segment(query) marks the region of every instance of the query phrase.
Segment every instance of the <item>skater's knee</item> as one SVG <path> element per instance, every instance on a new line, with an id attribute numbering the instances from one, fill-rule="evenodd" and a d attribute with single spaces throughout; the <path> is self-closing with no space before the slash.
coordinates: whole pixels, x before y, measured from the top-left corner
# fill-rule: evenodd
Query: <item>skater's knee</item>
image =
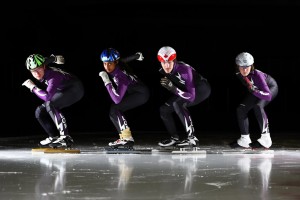
<path id="1" fill-rule="evenodd" d="M 247 114 L 247 112 L 245 106 L 242 104 L 240 104 L 236 109 L 237 116 L 238 115 L 242 115 Z"/>
<path id="2" fill-rule="evenodd" d="M 253 109 L 255 112 L 263 110 L 263 106 L 259 104 L 255 104 L 257 105 L 254 105 Z"/>
<path id="3" fill-rule="evenodd" d="M 118 111 L 117 107 L 114 105 L 113 104 L 110 108 L 109 113 L 111 115 L 116 115 L 114 114 L 118 112 Z"/>
<path id="4" fill-rule="evenodd" d="M 169 117 L 167 117 L 169 114 L 169 110 L 167 106 L 164 105 L 160 107 L 160 115 L 161 119 L 166 119 Z"/>
<path id="5" fill-rule="evenodd" d="M 178 114 L 182 113 L 182 112 L 185 108 L 187 103 L 183 103 L 173 102 L 173 106 L 176 113 Z"/>
<path id="6" fill-rule="evenodd" d="M 53 111 L 54 107 L 52 103 L 50 102 L 52 101 L 46 101 L 44 104 L 47 111 L 48 112 L 49 112 Z"/>
<path id="7" fill-rule="evenodd" d="M 45 108 L 42 104 L 41 106 L 38 106 L 35 111 L 35 116 L 36 118 L 40 118 L 40 117 L 45 110 Z"/>
<path id="8" fill-rule="evenodd" d="M 112 107 L 111 106 L 109 113 L 109 118 L 112 119 L 116 119 L 117 117 L 118 110 Z"/>

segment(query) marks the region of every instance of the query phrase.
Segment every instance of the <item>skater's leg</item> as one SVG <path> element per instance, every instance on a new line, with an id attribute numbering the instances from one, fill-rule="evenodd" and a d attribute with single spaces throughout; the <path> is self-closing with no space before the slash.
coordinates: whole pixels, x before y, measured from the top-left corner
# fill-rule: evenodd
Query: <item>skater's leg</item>
<path id="1" fill-rule="evenodd" d="M 46 102 L 45 103 L 46 109 L 49 114 L 50 115 L 60 134 L 60 137 L 59 137 L 49 145 L 54 148 L 61 147 L 70 147 L 72 146 L 74 142 L 70 135 L 69 136 L 66 120 L 64 116 L 61 111 L 60 111 L 53 106 L 50 101 Z"/>
<path id="2" fill-rule="evenodd" d="M 250 94 L 241 102 L 241 104 L 237 107 L 236 112 L 239 129 L 241 134 L 241 136 L 238 140 L 231 143 L 229 145 L 233 148 L 240 147 L 247 148 L 251 147 L 248 145 L 252 142 L 250 138 L 249 127 L 249 123 L 248 114 L 249 112 L 258 101 L 258 100 L 254 95 Z"/>
<path id="3" fill-rule="evenodd" d="M 51 117 L 59 132 L 61 136 L 69 135 L 66 120 L 64 116 L 61 111 L 55 108 L 50 101 L 46 101 L 48 102 L 45 102 L 46 109 L 49 114 Z"/>
<path id="4" fill-rule="evenodd" d="M 44 104 L 40 105 L 42 106 L 37 107 L 36 111 L 35 112 L 35 116 L 38 121 L 45 131 L 49 136 L 49 137 L 53 137 L 57 136 L 57 130 L 51 118 L 46 110 L 46 108 Z"/>
<path id="5" fill-rule="evenodd" d="M 262 147 L 267 148 L 271 147 L 272 143 L 272 142 L 269 129 L 269 121 L 266 113 L 265 112 L 264 108 L 277 96 L 278 92 L 278 87 L 276 81 L 271 77 L 268 78 L 268 83 L 270 91 L 271 95 L 272 93 L 272 97 L 271 101 L 267 101 L 261 100 L 254 106 L 254 110 L 256 118 L 258 122 L 261 132 L 261 137 L 256 141 L 250 144 L 251 147 L 253 148 L 257 148 Z"/>
<path id="6" fill-rule="evenodd" d="M 59 92 L 58 92 L 52 97 L 51 101 L 47 101 L 44 103 L 49 116 L 51 116 L 52 120 L 60 134 L 60 137 L 58 138 L 49 145 L 52 147 L 70 147 L 72 146 L 74 142 L 72 138 L 69 133 L 67 124 L 66 119 L 61 110 L 66 107 L 68 107 L 79 101 L 83 96 L 84 94 L 84 89 L 82 84 L 79 80 L 74 82 L 70 82 L 68 86 L 63 90 Z"/>
<path id="7" fill-rule="evenodd" d="M 160 107 L 160 116 L 167 130 L 171 137 L 178 139 L 179 139 L 179 135 L 178 135 L 174 118 L 173 114 L 174 112 L 175 111 L 173 105 L 172 107 L 173 102 L 169 100 L 169 101 L 164 104 Z"/>
<path id="8" fill-rule="evenodd" d="M 110 119 L 119 133 L 120 139 L 114 142 L 109 143 L 109 146 L 118 146 L 128 144 L 128 145 L 132 145 L 134 144 L 134 140 L 127 122 L 124 112 L 135 108 L 145 103 L 148 99 L 148 95 L 146 95 L 144 90 L 143 89 L 144 92 L 139 92 L 131 93 L 125 96 L 122 101 L 118 104 L 112 104 L 110 109 L 109 116 Z M 137 90 L 140 88 L 138 87 L 135 89 Z"/>
<path id="9" fill-rule="evenodd" d="M 265 112 L 264 107 L 269 103 L 266 101 L 260 101 L 254 108 L 255 115 L 259 125 L 261 132 L 261 136 L 257 141 L 250 144 L 250 145 L 252 148 L 256 148 L 263 147 L 268 148 L 272 145 L 272 141 L 270 135 L 269 129 L 269 125 L 268 118 Z"/>
<path id="10" fill-rule="evenodd" d="M 196 105 L 197 105 L 205 100 L 210 96 L 211 90 L 210 84 L 205 80 L 198 82 L 195 93 L 195 100 L 192 102 L 185 101 L 184 99 L 180 98 L 176 99 L 173 104 L 175 111 L 184 127 L 186 132 L 187 138 L 178 144 L 178 146 L 184 147 L 185 146 L 193 146 L 195 147 L 199 145 L 199 141 L 196 136 L 191 115 L 189 110 L 187 109 Z"/>
<path id="11" fill-rule="evenodd" d="M 51 118 L 46 110 L 46 108 L 44 104 L 43 104 L 37 108 L 35 112 L 35 116 L 38 121 L 42 127 L 48 135 L 48 137 L 43 140 L 39 142 L 39 146 L 43 147 L 47 146 L 57 138 L 57 130 Z"/>
<path id="12" fill-rule="evenodd" d="M 178 143 L 177 146 L 183 147 L 186 146 L 197 146 L 199 145 L 199 141 L 196 137 L 194 132 L 195 132 L 191 116 L 189 111 L 186 107 L 187 102 L 180 98 L 177 98 L 176 101 L 174 101 L 172 105 L 182 124 L 185 128 L 186 133 L 187 137 L 186 139 Z"/>
<path id="13" fill-rule="evenodd" d="M 158 145 L 164 147 L 172 146 L 176 146 L 179 142 L 179 136 L 177 132 L 176 126 L 173 115 L 175 111 L 173 106 L 172 105 L 174 101 L 175 101 L 177 97 L 173 96 L 175 97 L 172 97 L 164 104 L 160 107 L 160 116 L 167 130 L 171 137 L 167 139 L 165 139 L 159 142 Z"/>

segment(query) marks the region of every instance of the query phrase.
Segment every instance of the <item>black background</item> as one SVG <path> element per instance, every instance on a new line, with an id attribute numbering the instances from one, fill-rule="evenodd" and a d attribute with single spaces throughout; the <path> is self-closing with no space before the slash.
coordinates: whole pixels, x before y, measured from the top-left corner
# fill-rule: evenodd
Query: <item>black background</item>
<path id="1" fill-rule="evenodd" d="M 271 132 L 281 133 L 288 132 L 299 132 L 299 110 L 299 81 L 298 74 L 300 65 L 299 52 L 299 11 L 300 5 L 298 1 L 218 1 L 214 0 L 196 1 L 150 1 L 146 0 L 134 1 L 77 1 L 43 1 L 9 2 L 2 9 L 2 36 L 3 40 L 2 75 L 2 103 L 2 122 L 3 130 L 0 136 L 30 135 L 44 133 L 34 116 L 35 108 L 43 102 L 21 85 L 28 78 L 34 79 L 24 65 L 26 59 L 30 54 L 37 53 L 47 56 L 51 54 L 64 55 L 66 62 L 63 68 L 79 76 L 85 85 L 85 96 L 81 101 L 64 111 L 71 132 L 91 132 L 116 131 L 109 119 L 108 112 L 111 101 L 98 73 L 104 69 L 99 57 L 103 49 L 110 47 L 117 49 L 123 57 L 142 51 L 145 58 L 143 62 L 135 61 L 129 64 L 149 87 L 151 92 L 151 97 L 145 105 L 125 113 L 130 127 L 135 131 L 165 131 L 159 115 L 159 107 L 167 97 L 167 91 L 159 85 L 159 80 L 161 76 L 158 72 L 160 65 L 156 58 L 158 50 L 165 45 L 171 46 L 177 51 L 178 59 L 191 65 L 207 78 L 212 87 L 212 93 L 208 100 L 190 109 L 197 133 L 206 132 L 216 132 L 222 135 L 227 132 L 240 134 L 236 122 L 235 109 L 246 91 L 235 76 L 235 58 L 238 53 L 246 51 L 254 56 L 256 68 L 270 74 L 278 81 L 279 93 L 276 99 L 265 108 L 269 119 Z M 259 132 L 256 121 L 251 112 L 250 117 L 251 132 Z"/>

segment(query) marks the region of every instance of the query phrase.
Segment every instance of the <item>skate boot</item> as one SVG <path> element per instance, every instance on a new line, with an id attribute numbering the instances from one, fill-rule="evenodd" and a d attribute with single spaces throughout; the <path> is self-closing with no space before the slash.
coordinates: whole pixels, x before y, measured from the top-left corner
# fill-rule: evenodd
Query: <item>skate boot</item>
<path id="1" fill-rule="evenodd" d="M 133 149 L 134 144 L 134 140 L 131 134 L 131 132 L 129 128 L 122 130 L 121 133 L 120 135 L 119 133 L 120 139 L 117 140 L 113 142 L 110 142 L 108 145 L 112 148 L 120 148 L 129 149 Z"/>
<path id="2" fill-rule="evenodd" d="M 250 135 L 249 134 L 247 135 L 241 135 L 241 136 L 238 140 L 231 143 L 228 145 L 232 148 L 250 148 L 249 144 L 251 143 Z"/>
<path id="3" fill-rule="evenodd" d="M 58 138 L 59 137 L 47 137 L 47 138 L 39 142 L 38 146 L 41 147 L 45 147 L 43 148 L 48 147 L 49 147 L 50 144 Z"/>
<path id="4" fill-rule="evenodd" d="M 123 148 L 121 149 L 132 149 L 134 145 L 134 141 L 133 138 L 128 138 L 130 139 L 119 139 L 113 142 L 110 142 L 108 145 L 112 148 L 119 149 Z"/>
<path id="5" fill-rule="evenodd" d="M 179 142 L 179 139 L 178 138 L 170 137 L 172 138 L 168 139 L 162 141 L 158 143 L 159 146 L 164 147 L 176 146 Z"/>
<path id="6" fill-rule="evenodd" d="M 249 144 L 251 147 L 255 149 L 256 148 L 263 148 L 267 149 L 272 145 L 272 141 L 269 133 L 264 133 L 266 134 L 261 134 L 261 138 L 260 138 L 256 141 L 252 143 Z"/>
<path id="7" fill-rule="evenodd" d="M 190 147 L 198 147 L 199 145 L 199 141 L 195 136 L 191 136 L 177 144 L 177 147 L 183 148 Z"/>
<path id="8" fill-rule="evenodd" d="M 72 140 L 71 136 L 67 135 L 63 135 L 59 137 L 49 145 L 50 147 L 55 148 L 68 148 L 72 147 L 72 146 L 74 143 L 73 138 Z"/>

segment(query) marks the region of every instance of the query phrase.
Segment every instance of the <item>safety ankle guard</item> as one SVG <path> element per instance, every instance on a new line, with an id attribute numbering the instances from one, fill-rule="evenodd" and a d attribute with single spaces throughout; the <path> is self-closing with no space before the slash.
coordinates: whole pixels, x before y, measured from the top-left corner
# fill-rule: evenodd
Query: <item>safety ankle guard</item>
<path id="1" fill-rule="evenodd" d="M 125 130 L 121 131 L 121 134 L 119 134 L 121 139 L 128 139 L 132 138 L 131 132 L 129 128 L 126 128 L 128 129 L 123 129 Z"/>

